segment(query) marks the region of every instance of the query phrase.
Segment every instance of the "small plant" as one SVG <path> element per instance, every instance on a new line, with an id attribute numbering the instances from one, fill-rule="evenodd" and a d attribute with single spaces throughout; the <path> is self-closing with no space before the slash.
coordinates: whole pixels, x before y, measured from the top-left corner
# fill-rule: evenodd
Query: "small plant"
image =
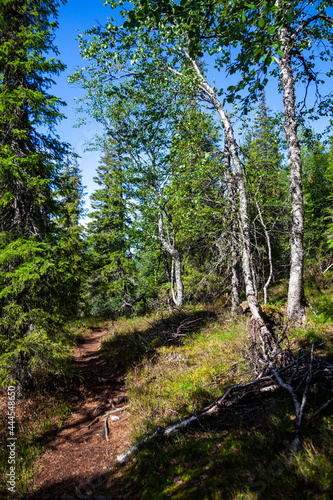
<path id="1" fill-rule="evenodd" d="M 66 402 L 58 399 L 60 397 L 50 397 L 50 395 L 37 394 L 28 400 L 26 400 L 18 403 L 16 407 L 17 412 L 16 457 L 17 455 L 16 470 L 16 488 L 15 499 L 24 498 L 38 467 L 38 459 L 43 452 L 51 435 L 62 425 L 64 421 L 70 414 L 70 408 Z M 0 455 L 1 473 L 1 481 L 0 494 L 2 499 L 13 498 L 9 494 L 7 488 L 6 474 L 8 471 L 8 460 L 6 444 L 6 434 L 5 430 L 7 427 L 6 414 L 2 413 L 1 420 L 3 431 L 0 436 L 1 443 L 2 443 Z"/>

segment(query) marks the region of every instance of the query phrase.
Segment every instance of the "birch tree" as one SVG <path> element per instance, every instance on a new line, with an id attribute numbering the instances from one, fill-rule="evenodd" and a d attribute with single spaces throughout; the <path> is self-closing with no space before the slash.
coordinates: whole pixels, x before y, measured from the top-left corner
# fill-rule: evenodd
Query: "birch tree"
<path id="1" fill-rule="evenodd" d="M 296 109 L 295 83 L 300 80 L 304 85 L 304 98 L 300 109 L 306 108 L 309 85 L 313 83 L 316 87 L 316 99 L 319 98 L 319 87 L 322 82 L 317 61 L 331 61 L 331 34 L 332 18 L 329 14 L 332 6 L 331 1 L 289 1 L 275 0 L 261 1 L 254 5 L 241 0 L 234 2 L 206 2 L 187 0 L 174 3 L 164 0 L 157 5 L 147 0 L 141 0 L 129 14 L 130 19 L 128 23 L 157 24 L 164 27 L 170 22 L 174 29 L 173 38 L 177 36 L 176 26 L 182 26 L 182 32 L 187 34 L 187 43 L 185 49 L 192 60 L 203 55 L 203 51 L 207 46 L 210 54 L 216 54 L 216 66 L 221 69 L 228 66 L 228 74 L 233 74 L 239 71 L 239 84 L 229 86 L 227 100 L 232 102 L 243 97 L 245 111 L 252 98 L 256 99 L 258 91 L 262 90 L 267 81 L 267 74 L 269 66 L 276 64 L 278 70 L 271 73 L 278 75 L 283 95 L 285 122 L 284 128 L 288 145 L 290 168 L 290 192 L 292 208 L 292 228 L 290 242 L 290 272 L 288 298 L 288 315 L 294 322 L 303 318 L 305 309 L 304 284 L 304 207 L 302 181 L 302 165 L 300 147 L 297 134 L 298 120 Z M 316 104 L 320 114 L 332 107 L 327 99 Z M 206 87 L 206 95 L 213 97 L 214 89 Z M 238 52 L 231 58 L 231 47 L 238 47 Z M 326 70 L 327 76 L 331 76 L 331 69 Z M 241 92 L 246 88 L 245 96 Z M 226 124 L 227 136 L 229 128 Z M 309 109 L 314 110 L 313 104 Z M 218 108 L 215 95 L 214 100 Z M 231 141 L 231 155 L 233 146 Z"/>
<path id="2" fill-rule="evenodd" d="M 232 7 L 231 18 L 235 21 L 230 31 L 232 39 L 241 49 L 236 58 L 236 63 L 229 67 L 230 72 L 242 71 L 243 81 L 230 90 L 241 90 L 248 82 L 251 97 L 267 83 L 268 67 L 277 65 L 277 71 L 271 71 L 271 75 L 278 75 L 283 97 L 285 134 L 288 146 L 290 173 L 290 192 L 292 211 L 292 225 L 290 241 L 290 269 L 287 312 L 290 319 L 295 322 L 304 317 L 306 303 L 304 293 L 304 201 L 302 179 L 302 164 L 301 151 L 298 135 L 299 115 L 307 106 L 310 99 L 308 93 L 311 84 L 315 89 L 315 98 L 309 106 L 312 115 L 316 109 L 319 114 L 332 107 L 330 98 L 322 99 L 320 93 L 320 87 L 324 82 L 320 74 L 322 70 L 318 61 L 324 61 L 325 65 L 332 57 L 331 32 L 333 21 L 329 14 L 332 3 L 328 1 L 319 2 L 297 1 L 285 2 L 280 0 L 260 2 L 256 5 L 237 2 Z M 296 82 L 302 82 L 304 91 L 302 97 L 297 99 L 296 92 Z M 331 70 L 326 71 L 327 78 L 331 76 Z"/>
<path id="3" fill-rule="evenodd" d="M 105 60 L 100 55 L 98 48 L 100 41 L 96 36 L 87 50 L 93 63 L 85 73 L 81 70 L 72 77 L 72 81 L 78 82 L 87 90 L 86 107 L 87 113 L 104 126 L 106 137 L 112 139 L 128 166 L 126 174 L 127 195 L 131 202 L 132 217 L 142 222 L 146 217 L 155 219 L 155 229 L 152 236 L 157 238 L 164 249 L 171 257 L 171 292 L 175 305 L 181 306 L 185 297 L 181 275 L 182 271 L 181 254 L 178 248 L 177 237 L 177 229 L 174 224 L 168 206 L 169 196 L 164 193 L 169 179 L 173 174 L 169 151 L 175 122 L 181 118 L 182 110 L 187 105 L 188 97 L 184 93 L 184 103 L 179 97 L 180 87 L 176 87 L 174 79 L 163 76 L 161 72 L 155 75 L 151 73 L 151 63 L 144 57 L 134 68 L 134 62 L 119 53 L 117 57 L 121 63 L 114 62 L 112 54 L 104 54 Z M 83 41 L 81 46 L 84 55 L 85 46 Z M 119 83 L 121 77 L 124 81 Z"/>
<path id="4" fill-rule="evenodd" d="M 200 58 L 203 54 L 202 50 L 206 49 L 212 54 L 216 52 L 213 46 L 213 52 L 205 44 L 199 43 L 194 47 L 191 43 L 194 28 L 196 32 L 195 39 L 198 40 L 206 26 L 206 16 L 200 21 L 196 15 L 195 22 L 187 19 L 183 22 L 174 9 L 174 5 L 168 4 L 169 10 L 167 15 L 159 15 L 166 4 L 162 2 L 162 6 L 145 2 L 143 9 L 141 4 L 135 5 L 133 10 L 128 13 L 123 13 L 127 19 L 121 28 L 110 22 L 102 35 L 99 31 L 100 41 L 108 45 L 115 55 L 124 53 L 131 54 L 131 62 L 136 61 L 145 53 L 149 53 L 157 69 L 172 72 L 179 80 L 179 85 L 194 88 L 201 98 L 213 106 L 221 120 L 233 164 L 238 191 L 242 242 L 242 263 L 246 295 L 252 314 L 259 324 L 263 325 L 260 308 L 255 293 L 251 270 L 250 230 L 248 212 L 248 206 L 243 172 L 236 141 L 230 117 L 218 92 L 214 85 L 209 84 Z M 112 6 L 116 6 L 116 2 L 110 2 Z M 148 9 L 148 3 L 153 9 Z M 139 23 L 139 27 L 135 26 Z"/>

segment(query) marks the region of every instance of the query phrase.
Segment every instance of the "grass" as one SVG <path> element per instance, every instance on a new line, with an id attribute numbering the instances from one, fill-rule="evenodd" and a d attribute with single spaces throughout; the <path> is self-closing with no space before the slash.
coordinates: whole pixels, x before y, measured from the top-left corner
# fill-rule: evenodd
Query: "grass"
<path id="1" fill-rule="evenodd" d="M 11 498 L 19 499 L 24 498 L 37 471 L 39 458 L 49 442 L 71 413 L 70 400 L 71 392 L 76 383 L 80 381 L 80 375 L 75 368 L 72 362 L 72 357 L 65 358 L 61 364 L 61 368 L 58 373 L 40 373 L 38 379 L 34 381 L 36 390 L 30 394 L 28 398 L 16 401 L 15 410 L 15 435 L 16 439 L 15 446 L 16 457 L 15 466 L 16 490 L 15 495 L 10 495 L 7 486 L 7 479 L 6 475 L 9 470 L 7 445 L 8 441 L 7 430 L 8 426 L 7 415 L 7 393 L 5 388 L 0 388 L 0 441 L 1 445 L 0 456 L 0 498 L 5 500 Z M 89 333 L 90 322 L 74 321 L 66 327 L 66 345 L 71 349 L 83 335 Z"/>
<path id="2" fill-rule="evenodd" d="M 271 500 L 300 498 L 322 500 L 333 498 L 331 475 L 333 456 L 333 403 L 314 420 L 306 418 L 303 428 L 304 446 L 303 452 L 294 456 L 290 451 L 294 422 L 294 408 L 288 395 L 280 391 L 274 394 L 251 399 L 232 411 L 224 413 L 163 441 L 156 440 L 145 446 L 129 464 L 118 468 L 110 478 L 108 495 L 112 498 L 149 499 L 224 499 Z M 169 312 L 161 311 L 145 316 L 121 318 L 116 321 L 107 321 L 102 318 L 84 319 L 70 325 L 78 338 L 89 333 L 92 328 L 108 328 L 110 336 L 102 343 L 101 353 L 112 366 L 117 366 L 123 372 L 131 405 L 133 428 L 132 441 L 136 442 L 159 427 L 180 421 L 186 416 L 199 410 L 223 393 L 226 387 L 247 376 L 244 354 L 248 337 L 248 316 L 231 317 L 226 310 L 215 310 L 199 305 Z M 46 393 L 36 395 L 19 406 L 18 454 L 19 490 L 23 496 L 33 476 L 38 458 L 50 438 L 71 411 L 61 391 L 53 396 Z M 307 293 L 310 302 L 307 325 L 291 330 L 292 345 L 306 347 L 313 341 L 324 344 L 318 353 L 323 356 L 332 356 L 333 348 L 332 332 L 333 306 L 332 289 L 322 292 L 310 289 Z M 311 387 L 307 409 L 308 417 L 323 403 L 332 391 L 332 387 L 324 387 L 319 383 Z M 279 312 L 286 295 L 285 283 L 281 283 L 271 290 L 272 310 Z M 0 460 L 4 474 L 7 467 L 5 454 L 3 450 Z M 4 431 L 1 435 L 2 445 L 6 444 Z M 2 413 L 2 424 L 5 429 L 5 414 Z M 0 490 L 0 498 L 6 498 L 5 493 Z"/>
<path id="3" fill-rule="evenodd" d="M 333 455 L 332 432 L 333 428 L 332 405 L 326 408 L 313 422 L 307 419 L 303 427 L 305 447 L 301 454 L 294 455 L 291 451 L 294 421 L 294 408 L 289 396 L 280 390 L 279 393 L 249 402 L 237 410 L 203 423 L 199 427 L 180 432 L 173 439 L 157 440 L 145 446 L 131 463 L 118 469 L 109 482 L 109 494 L 112 498 L 155 499 L 171 498 L 176 499 L 290 499 L 299 498 L 325 500 L 333 497 L 331 474 Z M 112 362 L 119 359 L 126 374 L 126 383 L 134 422 L 133 441 L 137 441 L 160 425 L 167 426 L 202 408 L 221 394 L 228 385 L 237 381 L 245 368 L 245 361 L 239 361 L 244 352 L 247 336 L 247 317 L 232 318 L 226 313 L 214 314 L 204 308 L 192 307 L 182 312 L 192 320 L 201 316 L 202 320 L 182 338 L 169 341 L 164 333 L 185 318 L 176 314 L 124 320 L 113 324 L 110 338 L 104 343 L 103 354 Z M 330 355 L 332 344 L 332 322 L 320 315 L 320 304 L 331 303 L 331 293 L 327 292 L 311 296 L 312 308 L 308 314 L 309 321 L 305 327 L 291 330 L 293 345 L 308 345 L 313 341 L 326 344 L 320 350 L 320 355 Z M 310 391 L 307 412 L 309 416 L 325 401 L 331 390 L 318 383 Z M 276 295 L 278 302 L 285 292 L 281 284 Z"/>
<path id="4" fill-rule="evenodd" d="M 36 471 L 36 466 L 38 459 L 47 443 L 71 412 L 67 403 L 57 395 L 52 396 L 48 394 L 39 393 L 28 399 L 17 403 L 15 410 L 15 436 L 18 440 L 15 442 L 16 460 L 15 466 L 16 486 L 16 491 L 15 495 L 10 495 L 7 488 L 7 480 L 6 475 L 9 470 L 7 447 L 7 415 L 4 407 L 1 408 L 0 424 L 2 431 L 0 435 L 1 448 L 0 455 L 1 474 L 0 497 L 5 500 L 11 498 L 22 498 L 27 490 Z M 6 400 L 6 395 L 3 391 L 1 399 Z"/>
<path id="5" fill-rule="evenodd" d="M 213 325 L 211 323 L 186 337 L 180 345 L 164 345 L 156 349 L 153 356 L 148 356 L 138 365 L 128 370 L 127 385 L 130 399 L 133 403 L 133 413 L 135 414 L 136 432 L 140 434 L 146 432 L 151 426 L 164 425 L 174 421 L 175 416 L 181 419 L 201 408 L 220 395 L 222 388 L 226 383 L 231 381 L 231 375 L 219 376 L 233 363 L 238 359 L 243 346 L 246 318 L 241 321 L 230 320 L 223 328 L 218 322 Z"/>
<path id="6" fill-rule="evenodd" d="M 265 410 L 254 410 L 247 417 L 235 416 L 229 424 L 220 420 L 211 423 L 203 428 L 188 430 L 171 440 L 153 443 L 144 449 L 130 465 L 120 469 L 112 481 L 112 498 L 155 499 L 171 498 L 176 499 L 291 499 L 297 498 L 326 499 L 332 498 L 331 472 L 333 453 L 331 436 L 332 422 L 330 418 L 326 418 L 325 427 L 306 429 L 306 438 L 311 433 L 314 443 L 308 438 L 303 453 L 295 456 L 290 453 L 290 439 L 293 425 L 291 417 L 293 407 L 281 395 L 268 403 Z"/>
<path id="7" fill-rule="evenodd" d="M 313 290 L 312 288 L 310 299 L 310 309 L 309 313 L 312 320 L 316 325 L 322 325 L 320 324 L 328 325 L 332 324 L 333 320 L 333 302 L 332 289 L 321 291 Z"/>

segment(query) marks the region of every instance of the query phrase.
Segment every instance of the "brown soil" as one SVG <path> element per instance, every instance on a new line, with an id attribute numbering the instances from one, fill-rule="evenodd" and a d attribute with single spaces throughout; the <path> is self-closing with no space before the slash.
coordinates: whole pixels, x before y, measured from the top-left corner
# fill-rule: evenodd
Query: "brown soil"
<path id="1" fill-rule="evenodd" d="M 110 477 L 116 462 L 116 457 L 128 448 L 130 444 L 131 420 L 130 415 L 126 410 L 119 412 L 113 411 L 128 405 L 126 391 L 122 375 L 119 371 L 108 366 L 100 355 L 99 350 L 101 343 L 107 332 L 101 328 L 93 328 L 93 333 L 83 339 L 75 351 L 75 362 L 84 379 L 72 401 L 72 414 L 48 445 L 40 461 L 40 467 L 27 497 L 29 500 L 52 499 L 63 496 L 78 498 L 82 497 L 91 498 L 106 494 L 105 489 L 106 482 L 110 483 Z M 118 417 L 120 421 L 112 421 L 108 417 L 109 441 L 105 438 L 105 419 L 108 412 Z M 97 421 L 91 424 L 98 417 Z"/>

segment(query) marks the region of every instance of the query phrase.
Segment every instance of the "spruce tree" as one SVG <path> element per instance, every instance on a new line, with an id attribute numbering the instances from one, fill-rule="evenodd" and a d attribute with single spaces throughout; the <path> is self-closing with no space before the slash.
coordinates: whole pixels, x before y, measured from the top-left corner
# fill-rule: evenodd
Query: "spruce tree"
<path id="1" fill-rule="evenodd" d="M 289 206 L 288 197 L 288 172 L 283 159 L 284 142 L 282 138 L 282 127 L 278 117 L 271 116 L 269 108 L 265 105 L 265 95 L 263 92 L 258 107 L 251 129 L 247 132 L 242 148 L 249 201 L 249 209 L 252 231 L 252 244 L 254 259 L 254 271 L 258 288 L 263 291 L 264 302 L 266 303 L 268 286 L 275 278 L 286 278 L 286 268 L 285 263 L 288 259 L 289 244 L 288 239 Z"/>
<path id="2" fill-rule="evenodd" d="M 13 235 L 36 236 L 43 241 L 50 228 L 51 218 L 57 209 L 51 192 L 57 178 L 57 166 L 62 160 L 66 148 L 51 135 L 40 132 L 40 126 L 53 127 L 61 116 L 58 110 L 59 100 L 47 92 L 53 82 L 50 75 L 58 74 L 65 66 L 55 59 L 47 59 L 45 53 L 55 50 L 53 44 L 53 31 L 56 22 L 50 22 L 50 17 L 55 17 L 58 2 L 35 0 L 5 0 L 0 7 L 0 173 L 1 180 L 0 195 L 0 229 Z"/>
<path id="3" fill-rule="evenodd" d="M 91 196 L 92 211 L 89 215 L 91 220 L 88 226 L 88 242 L 89 274 L 85 289 L 87 306 L 89 307 L 89 312 L 95 315 L 107 315 L 120 312 L 125 304 L 127 298 L 133 294 L 134 288 L 135 265 L 131 255 L 128 234 L 130 223 L 129 215 L 126 205 L 126 194 L 124 190 L 126 160 L 121 153 L 120 149 L 112 139 L 105 139 L 103 146 L 104 152 L 94 180 L 99 187 Z"/>
<path id="4" fill-rule="evenodd" d="M 0 359 L 0 376 L 4 383 L 16 383 L 18 396 L 31 385 L 35 374 L 59 368 L 66 352 L 63 339 L 59 333 L 64 317 L 69 316 L 74 307 L 71 291 L 75 274 L 68 259 L 70 248 L 66 247 L 58 221 L 61 216 L 62 206 L 59 191 L 61 183 L 61 172 L 70 152 L 67 145 L 60 143 L 54 133 L 54 127 L 62 116 L 58 109 L 61 101 L 48 92 L 53 82 L 52 77 L 64 69 L 64 65 L 49 54 L 58 52 L 53 43 L 59 2 L 51 0 L 4 0 L 0 7 L 0 237 L 0 338 L 1 342 Z"/>
<path id="5" fill-rule="evenodd" d="M 317 283 L 324 277 L 322 273 L 318 272 L 318 265 L 322 272 L 331 262 L 332 254 L 328 251 L 326 234 L 327 228 L 327 224 L 330 218 L 329 215 L 332 208 L 332 182 L 333 178 L 332 161 L 332 137 L 330 140 L 331 144 L 328 150 L 318 136 L 311 130 L 303 130 L 300 136 L 302 148 L 303 176 L 305 215 L 306 222 L 304 243 L 306 262 L 311 273 Z"/>

